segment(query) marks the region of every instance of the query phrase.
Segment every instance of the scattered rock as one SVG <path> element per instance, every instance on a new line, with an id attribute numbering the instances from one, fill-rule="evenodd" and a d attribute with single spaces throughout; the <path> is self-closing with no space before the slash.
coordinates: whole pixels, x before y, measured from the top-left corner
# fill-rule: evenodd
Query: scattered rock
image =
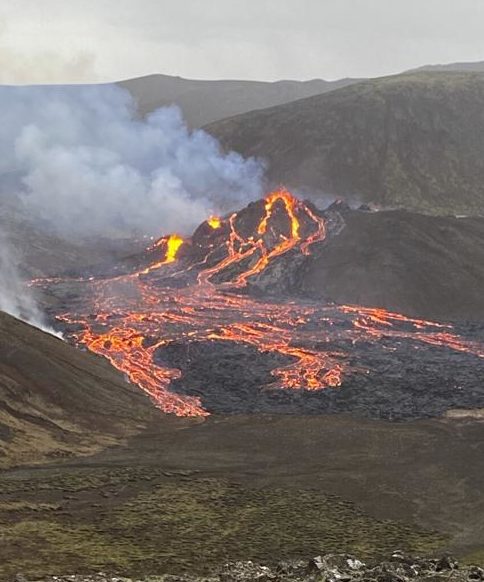
<path id="1" fill-rule="evenodd" d="M 458 569 L 459 565 L 457 561 L 451 557 L 449 556 L 444 556 L 437 562 L 436 567 L 436 571 L 441 571 Z"/>
<path id="2" fill-rule="evenodd" d="M 208 577 L 181 575 L 168 575 L 127 578 L 100 573 L 88 576 L 83 575 L 56 576 L 44 578 L 35 582 L 272 582 L 446 582 L 467 582 L 484 580 L 484 569 L 478 566 L 461 567 L 457 561 L 449 555 L 434 559 L 411 557 L 398 550 L 386 560 L 371 564 L 362 561 L 354 556 L 346 554 L 331 554 L 315 557 L 308 561 L 298 560 L 286 561 L 270 566 L 258 564 L 252 561 L 238 561 L 225 564 L 219 571 Z M 11 582 L 34 582 L 20 573 Z"/>

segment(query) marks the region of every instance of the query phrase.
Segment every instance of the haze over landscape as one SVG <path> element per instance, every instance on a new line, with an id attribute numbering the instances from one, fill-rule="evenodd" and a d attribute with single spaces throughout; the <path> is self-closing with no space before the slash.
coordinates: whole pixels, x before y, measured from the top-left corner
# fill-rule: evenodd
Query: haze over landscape
<path id="1" fill-rule="evenodd" d="M 484 402 L 484 80 L 483 3 L 471 0 L 448 6 L 434 0 L 398 2 L 368 1 L 197 2 L 22 0 L 0 7 L 0 558 L 1 582 L 309 581 L 387 582 L 483 580 L 484 576 L 483 418 Z"/>
<path id="2" fill-rule="evenodd" d="M 84 3 L 47 0 L 41 3 L 19 0 L 1 8 L 3 58 L 0 79 L 3 83 L 57 83 L 113 81 L 160 72 L 170 75 L 199 79 L 247 79 L 273 81 L 283 79 L 337 79 L 347 77 L 373 77 L 396 73 L 428 64 L 481 61 L 484 48 L 481 26 L 484 8 L 480 0 L 465 0 L 443 6 L 439 0 L 397 2 L 348 0 L 302 0 L 262 1 L 257 3 L 217 0 L 202 4 L 194 0 L 175 3 L 169 0 L 144 0 L 139 4 L 129 0 L 119 0 L 114 10 L 111 1 L 88 0 Z"/>

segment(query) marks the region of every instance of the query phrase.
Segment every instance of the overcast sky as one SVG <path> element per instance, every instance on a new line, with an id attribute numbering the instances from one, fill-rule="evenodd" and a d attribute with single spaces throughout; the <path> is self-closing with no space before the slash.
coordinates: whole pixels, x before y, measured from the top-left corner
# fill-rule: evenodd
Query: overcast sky
<path id="1" fill-rule="evenodd" d="M 235 78 L 269 80 L 284 78 L 302 79 L 379 76 L 430 63 L 484 60 L 484 0 L 12 0 L 0 2 L 0 83 L 20 83 L 108 81 L 157 72 L 194 78 Z"/>

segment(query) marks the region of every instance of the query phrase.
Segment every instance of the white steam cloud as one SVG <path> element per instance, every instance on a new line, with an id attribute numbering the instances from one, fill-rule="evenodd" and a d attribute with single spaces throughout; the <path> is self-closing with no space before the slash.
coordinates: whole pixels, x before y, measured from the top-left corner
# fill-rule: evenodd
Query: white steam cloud
<path id="1" fill-rule="evenodd" d="M 11 205 L 38 228 L 68 239 L 79 239 L 134 234 L 159 235 L 171 232 L 189 232 L 210 214 L 242 206 L 262 193 L 263 166 L 255 159 L 245 160 L 236 153 L 223 154 L 216 140 L 202 131 L 188 131 L 177 107 L 160 109 L 144 120 L 138 117 L 130 94 L 116 85 L 64 86 L 0 87 L 0 205 L 4 209 Z M 45 329 L 41 315 L 19 274 L 18 265 L 27 273 L 30 265 L 22 265 L 22 249 L 15 253 L 0 232 L 0 309 Z"/>
<path id="2" fill-rule="evenodd" d="M 257 160 L 243 158 L 235 153 L 223 154 L 216 140 L 203 131 L 189 132 L 177 107 L 159 109 L 145 119 L 136 118 L 134 102 L 128 92 L 114 85 L 88 86 L 0 87 L 0 116 L 2 131 L 0 135 L 0 184 L 2 175 L 9 176 L 9 184 L 17 188 L 26 210 L 58 234 L 70 237 L 108 235 L 116 231 L 158 234 L 170 231 L 189 231 L 210 213 L 243 205 L 261 194 L 263 168 Z"/>
<path id="3" fill-rule="evenodd" d="M 62 337 L 50 327 L 46 323 L 43 316 L 29 290 L 22 279 L 18 270 L 19 258 L 18 253 L 9 244 L 4 234 L 0 232 L 0 310 L 4 311 L 45 331 L 59 337 Z"/>

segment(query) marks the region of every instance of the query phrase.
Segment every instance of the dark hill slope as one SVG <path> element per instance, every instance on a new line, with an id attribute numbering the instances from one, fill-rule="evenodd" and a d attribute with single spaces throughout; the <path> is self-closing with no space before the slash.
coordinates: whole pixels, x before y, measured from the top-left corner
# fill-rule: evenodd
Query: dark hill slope
<path id="1" fill-rule="evenodd" d="M 144 115 L 162 106 L 170 105 L 174 103 L 180 106 L 190 127 L 198 127 L 231 116 L 253 110 L 281 104 L 334 90 L 356 82 L 354 79 L 343 79 L 331 82 L 320 79 L 305 81 L 284 81 L 270 82 L 231 80 L 194 80 L 158 74 L 122 81 L 117 84 L 128 90 L 136 99 L 140 113 Z"/>
<path id="2" fill-rule="evenodd" d="M 158 413 L 148 399 L 137 389 L 127 384 L 119 373 L 109 366 L 107 362 L 89 353 L 83 352 L 0 311 L 0 467 L 37 461 L 45 457 L 68 456 L 74 454 L 87 454 L 136 432 L 155 417 Z"/>
<path id="3" fill-rule="evenodd" d="M 360 83 L 334 92 L 239 116 L 210 125 L 206 128 L 227 147 L 248 155 L 264 156 L 269 162 L 269 178 L 276 183 L 284 182 L 291 187 L 308 187 L 312 190 L 393 207 L 397 206 L 432 213 L 484 213 L 484 75 L 477 73 L 415 73 Z"/>
<path id="4" fill-rule="evenodd" d="M 302 285 L 305 291 L 328 297 L 341 302 L 383 307 L 411 315 L 444 320 L 453 319 L 484 320 L 484 218 L 470 218 L 462 219 L 425 216 L 402 211 L 373 213 L 352 212 L 346 216 L 346 227 L 314 256 L 308 258 Z"/>
<path id="5" fill-rule="evenodd" d="M 326 240 L 311 246 L 311 254 L 295 261 L 288 255 L 282 256 L 277 264 L 253 278 L 252 282 L 262 293 L 280 289 L 303 296 L 334 301 L 343 304 L 355 304 L 372 307 L 380 307 L 418 317 L 440 320 L 484 320 L 484 217 L 462 218 L 423 215 L 401 210 L 373 212 L 346 210 L 335 211 L 330 208 L 326 213 L 330 223 L 345 224 L 332 233 L 330 227 Z"/>

